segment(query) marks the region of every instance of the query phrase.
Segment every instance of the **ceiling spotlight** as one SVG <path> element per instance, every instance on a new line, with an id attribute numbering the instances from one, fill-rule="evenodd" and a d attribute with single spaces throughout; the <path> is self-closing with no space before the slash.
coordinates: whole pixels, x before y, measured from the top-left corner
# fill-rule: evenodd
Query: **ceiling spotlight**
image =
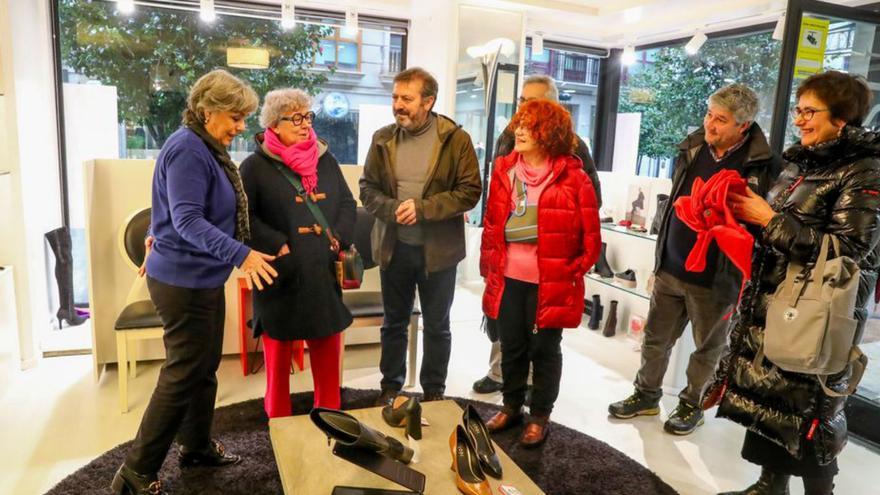
<path id="1" fill-rule="evenodd" d="M 783 12 L 777 22 L 774 30 L 772 34 L 772 39 L 780 41 L 783 41 L 785 29 L 785 13 Z"/>
<path id="2" fill-rule="evenodd" d="M 537 31 L 532 37 L 532 43 L 531 48 L 532 56 L 536 56 L 542 54 L 544 50 L 544 42 L 543 33 Z"/>
<path id="3" fill-rule="evenodd" d="M 283 29 L 290 29 L 294 28 L 296 23 L 295 18 L 294 4 L 294 0 L 282 0 L 281 11 L 281 25 Z"/>
<path id="4" fill-rule="evenodd" d="M 702 31 L 698 31 L 688 42 L 685 46 L 685 51 L 690 55 L 696 54 L 709 38 Z"/>
<path id="5" fill-rule="evenodd" d="M 200 16 L 201 20 L 207 23 L 213 23 L 216 19 L 216 14 L 214 6 L 214 0 L 200 0 Z"/>
<path id="6" fill-rule="evenodd" d="M 120 12 L 124 14 L 130 14 L 134 12 L 135 8 L 134 0 L 117 0 L 117 7 Z"/>
<path id="7" fill-rule="evenodd" d="M 624 46 L 624 48 L 621 60 L 624 65 L 629 66 L 634 64 L 636 60 L 635 51 L 634 46 L 630 45 Z"/>
<path id="8" fill-rule="evenodd" d="M 345 17 L 345 26 L 342 32 L 347 36 L 356 36 L 358 32 L 358 13 L 355 7 L 350 7 L 346 10 Z"/>

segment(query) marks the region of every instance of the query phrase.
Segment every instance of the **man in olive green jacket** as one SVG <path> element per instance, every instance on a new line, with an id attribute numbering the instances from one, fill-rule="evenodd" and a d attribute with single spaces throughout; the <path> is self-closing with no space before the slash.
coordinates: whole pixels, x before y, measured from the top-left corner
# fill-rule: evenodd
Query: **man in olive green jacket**
<path id="1" fill-rule="evenodd" d="M 380 362 L 382 394 L 377 402 L 383 404 L 390 402 L 402 388 L 406 371 L 407 327 L 418 287 L 424 324 L 423 357 L 420 378 L 425 400 L 435 400 L 443 397 L 451 344 L 449 313 L 454 295 L 456 264 L 465 257 L 464 224 L 463 214 L 475 206 L 481 195 L 478 160 L 469 135 L 450 119 L 431 111 L 436 100 L 438 84 L 431 74 L 420 68 L 411 68 L 395 76 L 392 98 L 396 123 L 380 129 L 374 133 L 360 182 L 360 198 L 364 206 L 375 218 L 372 234 L 373 259 L 379 263 L 385 319 L 381 331 L 382 353 Z"/>

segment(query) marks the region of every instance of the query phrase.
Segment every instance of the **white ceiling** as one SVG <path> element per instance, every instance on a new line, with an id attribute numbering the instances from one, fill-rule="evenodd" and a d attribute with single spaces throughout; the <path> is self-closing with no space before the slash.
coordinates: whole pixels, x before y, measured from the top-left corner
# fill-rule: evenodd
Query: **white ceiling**
<path id="1" fill-rule="evenodd" d="M 395 17 L 405 17 L 421 3 L 443 1 L 453 5 L 457 3 L 522 12 L 526 15 L 526 29 L 529 34 L 543 32 L 545 39 L 571 42 L 603 48 L 620 48 L 629 44 L 639 45 L 692 36 L 698 29 L 708 33 L 757 24 L 777 21 L 786 7 L 787 0 L 459 0 L 314 0 L 297 3 L 313 7 L 334 10 L 355 6 L 362 13 Z M 828 2 L 848 6 L 864 5 L 877 0 L 832 0 Z M 281 0 L 269 0 L 279 4 Z"/>

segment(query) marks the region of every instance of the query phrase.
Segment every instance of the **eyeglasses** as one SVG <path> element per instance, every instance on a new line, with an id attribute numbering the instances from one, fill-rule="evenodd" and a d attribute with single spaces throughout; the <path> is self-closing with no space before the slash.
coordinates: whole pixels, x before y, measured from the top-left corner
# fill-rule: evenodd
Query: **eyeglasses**
<path id="1" fill-rule="evenodd" d="M 291 116 L 281 117 L 278 121 L 287 121 L 291 122 L 295 125 L 298 126 L 302 124 L 304 120 L 311 122 L 313 122 L 315 118 L 316 114 L 311 111 L 304 114 L 300 114 L 298 113 Z"/>
<path id="2" fill-rule="evenodd" d="M 806 108 L 802 109 L 798 107 L 794 107 L 790 112 L 793 120 L 798 120 L 796 119 L 801 118 L 805 121 L 810 121 L 816 113 L 829 111 L 829 109 L 820 109 Z"/>

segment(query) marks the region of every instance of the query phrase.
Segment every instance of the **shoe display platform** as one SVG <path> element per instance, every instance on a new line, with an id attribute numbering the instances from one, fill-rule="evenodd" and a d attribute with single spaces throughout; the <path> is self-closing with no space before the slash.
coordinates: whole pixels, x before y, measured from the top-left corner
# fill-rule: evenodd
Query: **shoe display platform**
<path id="1" fill-rule="evenodd" d="M 304 495 L 329 494 L 336 485 L 389 489 L 404 489 L 390 481 L 334 455 L 326 437 L 312 422 L 307 415 L 271 419 L 269 423 L 269 434 L 285 495 Z M 450 468 L 452 461 L 449 444 L 450 435 L 461 422 L 463 409 L 452 400 L 422 403 L 422 416 L 431 424 L 422 428 L 423 438 L 418 443 L 420 451 L 420 461 L 407 466 L 426 475 L 426 495 L 444 495 L 458 493 L 456 486 L 456 474 Z M 500 480 L 487 477 L 494 493 L 498 493 L 498 486 L 502 484 L 516 487 L 521 493 L 539 495 L 545 493 L 496 445 L 496 451 L 501 461 L 504 477 Z M 389 427 L 382 418 L 381 407 L 345 411 L 361 422 L 406 444 L 403 428 Z"/>

